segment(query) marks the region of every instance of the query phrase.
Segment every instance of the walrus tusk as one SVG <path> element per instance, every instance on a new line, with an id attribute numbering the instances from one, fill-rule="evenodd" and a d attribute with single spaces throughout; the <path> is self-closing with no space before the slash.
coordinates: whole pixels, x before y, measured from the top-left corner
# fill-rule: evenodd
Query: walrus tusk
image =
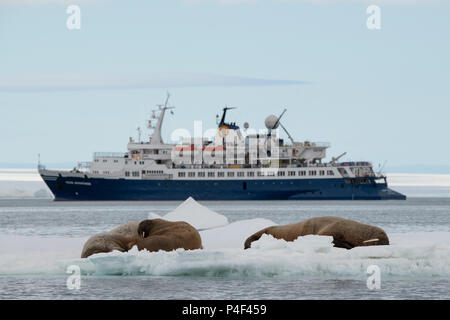
<path id="1" fill-rule="evenodd" d="M 363 241 L 363 243 L 372 242 L 380 241 L 379 240 L 377 237 L 376 239 L 372 239 Z"/>

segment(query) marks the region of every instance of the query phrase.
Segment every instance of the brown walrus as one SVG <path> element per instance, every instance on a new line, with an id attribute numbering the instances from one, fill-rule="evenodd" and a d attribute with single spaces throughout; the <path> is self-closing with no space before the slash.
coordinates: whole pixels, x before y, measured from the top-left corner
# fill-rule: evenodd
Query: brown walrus
<path id="1" fill-rule="evenodd" d="M 180 221 L 176 222 L 172 222 L 161 219 L 154 219 L 150 220 L 135 221 L 124 224 L 108 232 L 105 232 L 94 235 L 87 240 L 82 251 L 81 258 L 86 258 L 93 254 L 109 252 L 116 250 L 123 252 L 130 250 L 136 244 L 139 250 L 157 251 L 160 250 L 170 251 L 179 248 L 183 248 L 187 250 L 194 249 L 202 249 L 202 247 L 200 235 L 196 229 L 188 223 Z"/>
<path id="2" fill-rule="evenodd" d="M 84 245 L 81 255 L 81 258 L 86 258 L 91 255 L 98 253 L 106 252 L 110 252 L 116 250 L 123 252 L 130 250 L 139 240 L 142 240 L 137 231 L 140 221 L 133 221 L 122 225 L 110 231 L 96 234 L 89 238 Z"/>
<path id="3" fill-rule="evenodd" d="M 163 250 L 168 251 L 174 250 L 180 248 L 187 250 L 202 249 L 202 244 L 199 232 L 191 225 L 183 221 L 172 222 L 161 219 L 153 219 L 141 221 L 138 227 L 138 233 L 142 238 L 137 244 L 138 249 L 141 250 L 145 249 L 152 252 L 153 251 Z"/>
<path id="4" fill-rule="evenodd" d="M 294 224 L 279 226 L 272 226 L 261 230 L 249 237 L 245 242 L 244 249 L 250 248 L 253 241 L 257 241 L 264 234 L 269 234 L 278 239 L 283 239 L 287 241 L 293 241 L 300 236 L 311 235 L 333 236 L 333 246 L 343 248 L 350 249 L 358 246 L 389 245 L 389 239 L 385 232 L 380 228 L 350 220 L 337 217 L 316 217 Z"/>

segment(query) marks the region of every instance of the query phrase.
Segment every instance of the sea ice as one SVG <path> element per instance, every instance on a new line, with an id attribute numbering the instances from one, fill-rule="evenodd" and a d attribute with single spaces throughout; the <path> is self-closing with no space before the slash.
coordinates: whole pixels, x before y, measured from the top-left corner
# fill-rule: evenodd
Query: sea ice
<path id="1" fill-rule="evenodd" d="M 153 213 L 149 213 L 149 219 L 161 218 L 170 221 L 183 221 L 187 222 L 199 230 L 220 227 L 228 224 L 228 220 L 226 216 L 219 214 L 200 204 L 191 197 L 190 197 L 182 203 L 174 210 L 161 217 Z"/>

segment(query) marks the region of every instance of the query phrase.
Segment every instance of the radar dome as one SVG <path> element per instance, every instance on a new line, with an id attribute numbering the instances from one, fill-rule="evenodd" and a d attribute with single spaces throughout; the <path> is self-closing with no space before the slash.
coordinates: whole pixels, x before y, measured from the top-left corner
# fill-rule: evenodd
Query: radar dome
<path id="1" fill-rule="evenodd" d="M 265 120 L 265 124 L 266 128 L 270 130 L 277 129 L 279 124 L 278 117 L 274 115 L 269 115 Z"/>
<path id="2" fill-rule="evenodd" d="M 249 123 L 247 122 L 246 121 L 243 125 L 245 129 L 248 129 L 249 127 Z"/>

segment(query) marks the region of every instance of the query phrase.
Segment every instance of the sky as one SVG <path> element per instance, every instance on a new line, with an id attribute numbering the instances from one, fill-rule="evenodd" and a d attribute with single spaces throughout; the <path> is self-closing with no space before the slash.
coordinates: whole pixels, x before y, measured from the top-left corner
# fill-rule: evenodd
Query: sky
<path id="1" fill-rule="evenodd" d="M 389 1 L 341 0 L 199 0 L 141 1 L 89 0 L 79 1 L 57 0 L 0 0 L 0 167 L 34 166 L 40 153 L 43 164 L 73 163 L 91 160 L 93 152 L 125 151 L 129 136 L 137 137 L 136 127 L 144 127 L 155 105 L 163 103 L 168 90 L 171 95 L 169 104 L 176 107 L 174 115 L 167 115 L 163 128 L 163 137 L 168 143 L 171 132 L 179 128 L 193 129 L 195 119 L 202 121 L 205 129 L 215 127 L 216 114 L 226 105 L 238 108 L 228 113 L 228 119 L 241 124 L 248 121 L 252 128 L 264 128 L 264 117 L 287 110 L 282 122 L 296 140 L 330 142 L 329 157 L 348 152 L 344 160 L 369 160 L 376 166 L 384 163 L 395 172 L 415 172 L 450 173 L 450 151 L 448 147 L 450 110 L 449 76 L 450 72 L 450 1 L 393 0 Z M 366 23 L 370 15 L 365 11 L 372 3 L 380 7 L 380 29 L 368 30 Z M 70 15 L 66 11 L 71 3 L 80 7 L 80 29 L 68 30 L 66 23 Z"/>

